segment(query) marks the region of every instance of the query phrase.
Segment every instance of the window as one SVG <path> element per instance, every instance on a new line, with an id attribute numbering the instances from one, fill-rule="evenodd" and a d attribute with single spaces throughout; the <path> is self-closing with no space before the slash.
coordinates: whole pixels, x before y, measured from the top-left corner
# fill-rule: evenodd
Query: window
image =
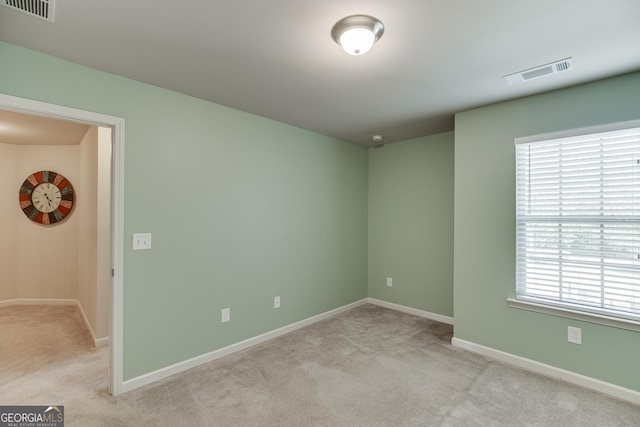
<path id="1" fill-rule="evenodd" d="M 516 141 L 516 299 L 611 317 L 640 321 L 640 127 L 565 137 Z"/>

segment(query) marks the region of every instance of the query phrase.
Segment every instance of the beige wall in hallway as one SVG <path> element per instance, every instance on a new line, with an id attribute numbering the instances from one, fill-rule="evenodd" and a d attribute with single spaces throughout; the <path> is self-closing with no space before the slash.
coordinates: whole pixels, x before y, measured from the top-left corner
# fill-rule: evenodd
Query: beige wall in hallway
<path id="1" fill-rule="evenodd" d="M 110 219 L 111 185 L 111 129 L 91 127 L 79 145 L 13 145 L 0 142 L 0 195 L 4 201 L 0 206 L 0 302 L 21 299 L 78 299 L 97 339 L 108 337 L 109 301 L 111 258 L 111 224 Z M 45 226 L 31 222 L 21 211 L 18 204 L 18 189 L 28 175 L 39 170 L 51 170 L 61 173 L 70 180 L 76 193 L 76 202 L 72 212 L 62 223 Z"/>
<path id="2" fill-rule="evenodd" d="M 100 127 L 98 131 L 98 152 L 97 183 L 98 187 L 97 214 L 97 233 L 98 237 L 97 256 L 97 280 L 96 284 L 97 298 L 96 325 L 94 329 L 97 337 L 109 337 L 109 303 L 110 299 L 112 258 L 111 234 L 111 196 L 112 132 L 110 128 Z"/>
<path id="3" fill-rule="evenodd" d="M 91 127 L 79 145 L 80 157 L 80 179 L 76 190 L 77 194 L 76 212 L 78 216 L 78 241 L 77 297 L 95 334 L 97 303 L 96 281 L 97 225 L 96 213 L 97 209 L 97 177 L 98 127 Z"/>
<path id="4" fill-rule="evenodd" d="M 74 187 L 80 183 L 79 164 L 79 145 L 51 146 L 27 145 L 29 146 L 16 146 L 16 168 L 12 192 L 7 199 L 16 199 L 13 220 L 2 226 L 6 227 L 15 227 L 17 232 L 16 249 L 11 255 L 16 269 L 16 291 L 15 298 L 22 299 L 76 299 L 78 248 L 77 244 L 79 215 L 73 212 L 62 222 L 46 226 L 35 223 L 28 219 L 19 208 L 17 201 L 19 187 L 27 176 L 39 170 L 52 170 L 60 173 L 70 180 Z"/>
<path id="5" fill-rule="evenodd" d="M 79 215 L 78 250 L 78 276 L 77 297 L 97 339 L 108 337 L 108 317 L 111 258 L 110 244 L 111 238 L 110 213 L 111 181 L 111 129 L 105 128 L 91 127 L 80 144 L 80 165 L 81 187 L 77 190 L 79 195 L 76 208 Z"/>

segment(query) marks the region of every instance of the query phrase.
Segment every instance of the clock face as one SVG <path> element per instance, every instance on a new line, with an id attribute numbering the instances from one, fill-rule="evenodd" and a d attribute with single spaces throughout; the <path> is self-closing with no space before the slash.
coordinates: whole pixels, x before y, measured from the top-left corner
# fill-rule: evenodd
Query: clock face
<path id="1" fill-rule="evenodd" d="M 63 175 L 50 171 L 40 171 L 28 176 L 20 188 L 19 195 L 20 207 L 27 217 L 33 221 L 42 224 L 52 224 L 60 221 L 66 217 L 71 211 L 74 201 L 74 191 L 70 182 Z"/>
<path id="2" fill-rule="evenodd" d="M 49 182 L 45 182 L 36 186 L 31 195 L 31 199 L 33 206 L 35 206 L 38 211 L 45 213 L 50 213 L 57 209 L 60 205 L 62 198 L 61 190 L 56 186 Z"/>

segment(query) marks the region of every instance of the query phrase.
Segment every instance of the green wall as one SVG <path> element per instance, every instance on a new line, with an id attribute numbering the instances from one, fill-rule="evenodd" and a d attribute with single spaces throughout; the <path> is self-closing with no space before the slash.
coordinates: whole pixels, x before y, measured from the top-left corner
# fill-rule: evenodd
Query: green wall
<path id="1" fill-rule="evenodd" d="M 153 232 L 153 250 L 133 252 L 126 243 L 124 257 L 124 380 L 130 379 L 368 296 L 455 318 L 455 337 L 640 391 L 640 338 L 638 333 L 509 308 L 504 299 L 514 296 L 514 137 L 640 118 L 640 73 L 638 73 L 456 114 L 456 131 L 397 143 L 373 151 L 317 134 L 0 42 L 0 93 L 117 116 L 125 118 L 125 242 L 131 242 L 132 232 Z M 583 328 L 583 346 L 566 343 L 567 325 Z M 232 322 L 220 324 L 220 308 L 232 307 Z M 274 295 L 282 296 L 282 309 L 271 309 Z M 386 288 L 385 277 L 394 277 L 394 288 Z"/>
<path id="2" fill-rule="evenodd" d="M 369 259 L 368 290 L 371 297 L 449 317 L 453 316 L 453 202 L 454 133 L 450 132 L 387 145 L 369 151 Z M 386 277 L 393 277 L 393 287 L 386 287 Z"/>
<path id="3" fill-rule="evenodd" d="M 640 333 L 510 308 L 504 299 L 515 296 L 515 185 L 514 138 L 524 136 L 636 119 L 640 119 L 640 72 L 593 83 L 467 111 L 456 115 L 455 147 L 454 292 L 455 337 L 629 388 L 640 391 Z M 567 344 L 567 329 L 569 325 L 582 328 L 582 345 Z"/>
<path id="4" fill-rule="evenodd" d="M 2 93 L 125 118 L 124 275 L 124 380 L 132 378 L 367 297 L 367 149 L 321 135 L 10 45 L 0 42 L 0 93 Z M 133 232 L 153 232 L 153 250 L 132 252 L 130 245 Z M 231 307 L 231 323 L 220 324 L 220 309 Z M 273 310 L 273 296 L 282 296 L 282 308 Z"/>

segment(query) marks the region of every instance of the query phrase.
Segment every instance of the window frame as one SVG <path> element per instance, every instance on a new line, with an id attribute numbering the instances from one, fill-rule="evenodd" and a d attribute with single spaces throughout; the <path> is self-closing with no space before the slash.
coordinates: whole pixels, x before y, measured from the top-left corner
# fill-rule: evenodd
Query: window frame
<path id="1" fill-rule="evenodd" d="M 508 307 L 566 318 L 609 326 L 617 328 L 640 332 L 640 318 L 619 316 L 594 309 L 593 311 L 586 307 L 558 301 L 557 303 L 551 300 L 544 300 L 518 295 L 517 290 L 517 280 L 514 280 L 514 285 L 512 289 L 513 295 L 506 299 Z M 540 134 L 514 138 L 514 151 L 515 145 L 555 139 L 576 137 L 580 136 L 640 127 L 640 120 L 627 121 Z M 516 182 L 518 173 L 515 152 L 514 155 L 514 183 Z M 517 198 L 514 202 L 514 214 L 517 209 Z M 517 248 L 517 241 L 514 237 L 514 248 Z"/>

